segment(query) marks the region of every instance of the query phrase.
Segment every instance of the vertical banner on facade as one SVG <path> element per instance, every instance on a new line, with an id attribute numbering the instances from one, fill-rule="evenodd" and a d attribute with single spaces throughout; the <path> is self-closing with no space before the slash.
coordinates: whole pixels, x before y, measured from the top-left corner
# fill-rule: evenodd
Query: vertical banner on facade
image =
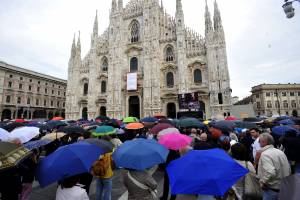
<path id="1" fill-rule="evenodd" d="M 127 76 L 127 91 L 137 90 L 137 73 L 128 73 Z"/>

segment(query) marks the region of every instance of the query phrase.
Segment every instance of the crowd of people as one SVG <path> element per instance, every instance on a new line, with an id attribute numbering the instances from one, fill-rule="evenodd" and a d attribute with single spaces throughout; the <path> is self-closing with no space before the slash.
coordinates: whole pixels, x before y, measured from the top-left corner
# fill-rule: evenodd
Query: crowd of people
<path id="1" fill-rule="evenodd" d="M 149 123 L 139 122 L 144 125 L 141 129 L 127 129 L 125 124 L 120 121 L 106 118 L 94 121 L 66 121 L 54 127 L 40 125 L 40 134 L 31 140 L 39 140 L 53 132 L 60 133 L 68 127 L 83 127 L 84 131 L 73 132 L 66 134 L 58 134 L 48 143 L 31 149 L 32 154 L 17 165 L 0 171 L 0 200 L 29 200 L 35 178 L 35 171 L 41 160 L 56 151 L 59 147 L 71 144 L 94 137 L 111 143 L 112 147 L 111 151 L 105 152 L 92 165 L 89 171 L 59 180 L 56 195 L 56 200 L 84 200 L 89 199 L 89 192 L 92 181 L 96 179 L 96 200 L 110 200 L 112 195 L 114 170 L 124 170 L 123 177 L 124 185 L 128 191 L 128 200 L 150 200 L 154 199 L 167 200 L 175 200 L 176 196 L 170 188 L 170 182 L 166 167 L 173 161 L 188 154 L 192 150 L 200 151 L 218 148 L 223 150 L 242 166 L 247 169 L 257 182 L 250 183 L 247 175 L 241 178 L 222 196 L 202 194 L 197 195 L 197 200 L 224 199 L 253 199 L 276 200 L 283 192 L 281 182 L 290 175 L 300 173 L 300 124 L 298 119 L 292 118 L 287 119 L 294 122 L 281 134 L 274 134 L 272 127 L 282 127 L 286 126 L 280 123 L 280 119 L 275 119 L 268 125 L 255 122 L 247 123 L 254 125 L 249 128 L 235 126 L 235 121 L 242 122 L 238 120 L 228 121 L 224 120 L 205 122 L 198 120 L 199 124 L 180 126 L 180 120 L 162 119 Z M 161 124 L 170 124 L 169 128 L 176 130 L 181 134 L 188 136 L 192 139 L 190 144 L 182 148 L 175 150 L 170 149 L 166 161 L 148 170 L 125 169 L 117 166 L 112 155 L 115 150 L 122 146 L 124 142 L 140 138 L 160 141 L 160 131 L 153 131 L 155 126 Z M 152 176 L 156 169 L 164 172 L 163 187 L 158 196 L 157 190 L 158 184 Z M 110 125 L 117 130 L 113 133 L 95 136 L 94 132 L 96 128 L 103 125 Z M 0 127 L 9 131 L 26 126 L 26 122 L 13 126 L 14 122 L 8 122 Z M 259 194 L 252 196 L 248 193 L 250 187 L 258 187 Z M 17 138 L 4 142 L 8 142 L 23 146 L 22 142 Z"/>

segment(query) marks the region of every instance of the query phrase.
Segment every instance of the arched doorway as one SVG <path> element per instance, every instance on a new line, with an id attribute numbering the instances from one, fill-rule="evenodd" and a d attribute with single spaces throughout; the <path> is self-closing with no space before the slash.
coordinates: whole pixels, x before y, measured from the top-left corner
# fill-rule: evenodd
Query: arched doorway
<path id="1" fill-rule="evenodd" d="M 2 111 L 2 120 L 7 119 L 11 119 L 11 111 L 12 110 L 6 109 Z"/>
<path id="2" fill-rule="evenodd" d="M 17 117 L 18 119 L 22 118 L 23 109 L 22 108 L 18 110 L 17 113 Z"/>
<path id="3" fill-rule="evenodd" d="M 176 107 L 175 103 L 168 103 L 167 106 L 167 117 L 170 118 L 175 119 L 176 117 Z"/>
<path id="4" fill-rule="evenodd" d="M 23 118 L 26 119 L 28 118 L 28 111 L 26 109 L 23 114 Z"/>
<path id="5" fill-rule="evenodd" d="M 140 118 L 140 101 L 138 96 L 130 96 L 129 99 L 129 116 Z"/>
<path id="6" fill-rule="evenodd" d="M 37 110 L 33 112 L 33 118 L 47 118 L 47 116 L 46 111 L 42 110 Z"/>
<path id="7" fill-rule="evenodd" d="M 84 107 L 82 110 L 82 119 L 87 120 L 88 118 L 88 112 L 87 114 L 88 110 L 87 107 Z"/>
<path id="8" fill-rule="evenodd" d="M 106 116 L 106 107 L 102 106 L 101 108 L 100 106 L 100 115 L 102 116 Z"/>
<path id="9" fill-rule="evenodd" d="M 65 118 L 65 114 L 66 113 L 62 112 L 61 117 Z"/>

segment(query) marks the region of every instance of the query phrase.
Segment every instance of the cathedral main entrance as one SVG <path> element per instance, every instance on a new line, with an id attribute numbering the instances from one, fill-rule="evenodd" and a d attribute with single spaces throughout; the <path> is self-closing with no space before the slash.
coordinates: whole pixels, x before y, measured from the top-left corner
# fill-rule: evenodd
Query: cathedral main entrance
<path id="1" fill-rule="evenodd" d="M 140 101 L 138 96 L 130 96 L 129 99 L 129 116 L 134 117 L 140 118 Z"/>
<path id="2" fill-rule="evenodd" d="M 175 119 L 176 117 L 176 107 L 175 103 L 168 103 L 167 106 L 167 117 L 170 118 Z"/>

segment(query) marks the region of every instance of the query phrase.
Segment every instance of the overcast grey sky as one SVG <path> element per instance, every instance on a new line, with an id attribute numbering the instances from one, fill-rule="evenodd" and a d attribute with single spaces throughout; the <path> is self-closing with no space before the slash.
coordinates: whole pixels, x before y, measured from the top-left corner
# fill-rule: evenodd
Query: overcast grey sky
<path id="1" fill-rule="evenodd" d="M 231 86 L 234 94 L 241 98 L 249 95 L 252 86 L 263 83 L 289 83 L 300 82 L 300 3 L 294 2 L 296 14 L 294 18 L 287 19 L 282 10 L 283 0 L 218 0 L 226 36 L 229 71 L 231 78 Z M 90 40 L 96 8 L 98 11 L 100 33 L 108 26 L 109 12 L 112 0 L 0 0 L 0 60 L 22 67 L 66 79 L 67 75 L 68 60 L 70 55 L 70 50 L 74 32 L 81 31 L 82 54 L 84 57 L 90 46 Z M 204 35 L 204 18 L 205 0 L 182 0 L 186 25 Z M 176 4 L 176 0 L 162 0 L 168 13 L 174 16 Z M 213 14 L 213 0 L 208 0 L 211 14 Z M 124 5 L 129 1 L 124 0 Z"/>

